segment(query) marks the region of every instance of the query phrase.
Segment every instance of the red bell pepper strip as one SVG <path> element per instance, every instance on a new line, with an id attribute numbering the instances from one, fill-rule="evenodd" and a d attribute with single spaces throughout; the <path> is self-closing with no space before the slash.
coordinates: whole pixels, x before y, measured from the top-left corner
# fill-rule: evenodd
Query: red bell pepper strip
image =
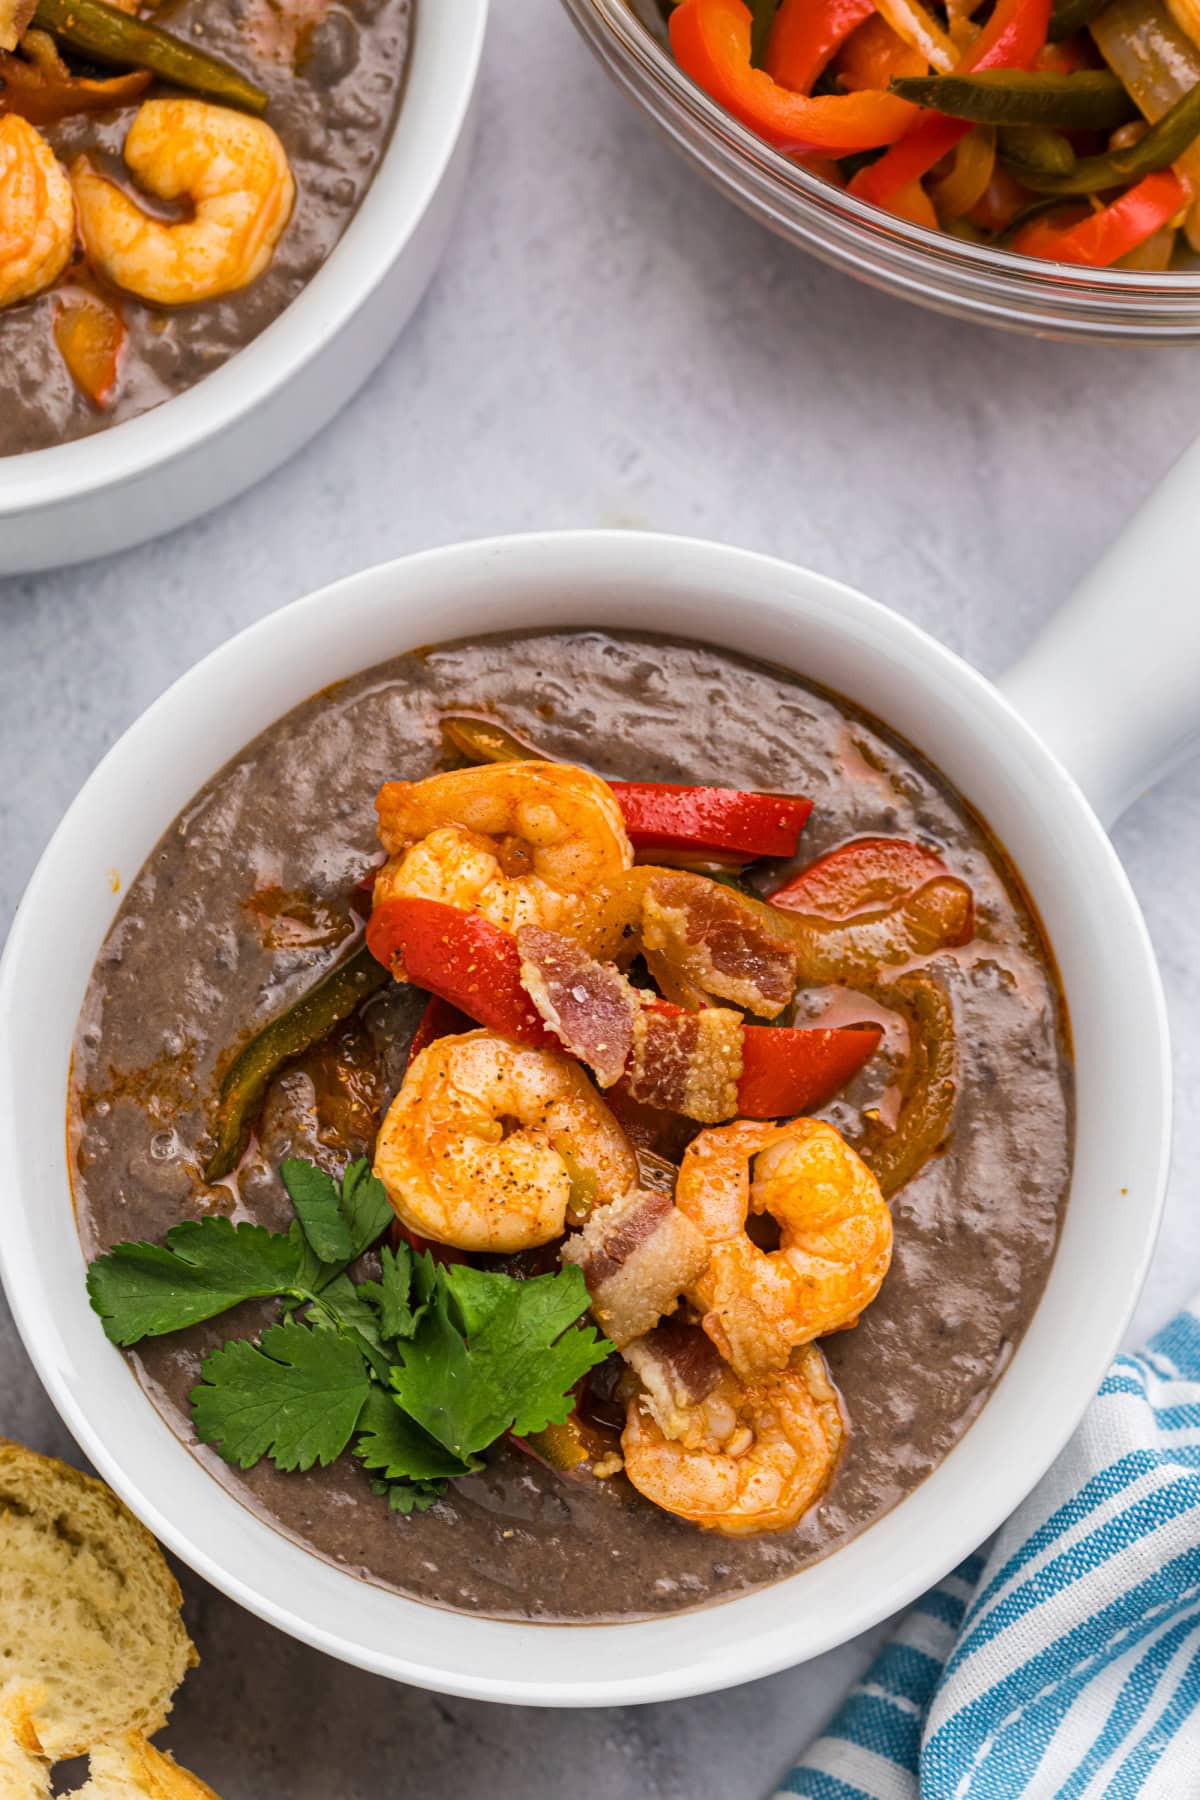
<path id="1" fill-rule="evenodd" d="M 451 1004 L 481 1024 L 524 1043 L 563 1051 L 560 1041 L 547 1029 L 520 981 L 520 954 L 514 938 L 481 916 L 419 897 L 384 902 L 375 910 L 366 930 L 370 952 L 386 967 Z M 747 1026 L 743 1028 L 743 1071 L 737 1094 L 739 1115 L 760 1118 L 793 1116 L 825 1103 L 873 1054 L 883 1034 L 877 1025 L 835 1028 L 788 1028 Z M 659 1001 L 659 1008 L 670 1013 L 684 1010 Z"/>
<path id="2" fill-rule="evenodd" d="M 850 183 L 850 192 L 860 198 L 886 208 L 899 191 L 924 176 L 973 128 L 969 122 L 927 113 L 877 161 L 859 172 Z M 1027 68 L 1035 61 L 1046 41 L 1052 0 L 1000 0 L 986 27 L 958 66 L 958 73 L 990 68 Z"/>
<path id="3" fill-rule="evenodd" d="M 858 912 L 885 907 L 916 891 L 928 882 L 951 873 L 938 853 L 910 840 L 878 837 L 864 837 L 839 845 L 796 874 L 769 897 L 772 905 L 837 920 L 848 919 Z"/>
<path id="4" fill-rule="evenodd" d="M 810 799 L 718 788 L 614 781 L 610 785 L 622 810 L 627 833 L 636 852 L 658 854 L 685 852 L 711 860 L 741 864 L 759 857 L 787 857 L 795 854 L 799 834 L 813 807 Z"/>
<path id="5" fill-rule="evenodd" d="M 779 84 L 798 93 L 807 94 L 832 57 L 855 29 L 874 13 L 873 0 L 782 0 L 771 28 L 765 61 L 766 72 Z"/>
<path id="6" fill-rule="evenodd" d="M 1190 201 L 1190 188 L 1171 168 L 1148 175 L 1111 204 L 1064 228 L 1039 217 L 1016 233 L 1011 246 L 1015 252 L 1028 256 L 1097 268 L 1110 266 L 1151 237 Z"/>
<path id="7" fill-rule="evenodd" d="M 795 1029 L 747 1026 L 743 1043 L 743 1069 L 738 1088 L 739 1116 L 756 1119 L 789 1117 L 810 1112 L 830 1101 L 876 1052 L 883 1035 L 881 1026 L 867 1023 L 847 1027 Z"/>
<path id="8" fill-rule="evenodd" d="M 474 1028 L 474 1022 L 452 1005 L 437 995 L 432 995 L 429 1000 L 419 1021 L 410 1043 L 408 1055 L 408 1066 L 425 1049 L 440 1038 L 450 1035 L 456 1035 Z"/>
<path id="9" fill-rule="evenodd" d="M 394 974 L 430 992 L 484 1026 L 525 1043 L 558 1048 L 557 1040 L 550 1034 L 520 981 L 520 956 L 515 939 L 481 915 L 420 897 L 386 901 L 374 910 L 366 928 L 367 944 L 373 956 Z"/>
<path id="10" fill-rule="evenodd" d="M 737 119 L 781 151 L 799 155 L 826 152 L 839 157 L 892 143 L 907 129 L 916 113 L 910 103 L 880 92 L 809 97 L 791 91 L 751 64 L 751 15 L 743 0 L 682 0 L 670 16 L 671 47 L 679 65 L 692 80 Z"/>

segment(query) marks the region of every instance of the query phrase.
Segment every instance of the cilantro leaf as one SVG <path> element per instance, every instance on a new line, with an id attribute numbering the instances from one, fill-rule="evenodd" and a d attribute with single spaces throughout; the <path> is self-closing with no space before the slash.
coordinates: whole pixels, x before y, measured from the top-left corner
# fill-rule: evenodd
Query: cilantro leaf
<path id="1" fill-rule="evenodd" d="M 448 1451 L 404 1413 L 395 1399 L 379 1387 L 372 1387 L 359 1422 L 360 1432 L 353 1452 L 368 1470 L 389 1480 L 440 1481 L 469 1473 L 482 1465 L 464 1461 Z"/>
<path id="2" fill-rule="evenodd" d="M 317 1328 L 336 1329 L 360 1334 L 365 1341 L 359 1350 L 382 1352 L 383 1336 L 378 1309 L 363 1290 L 375 1284 L 356 1285 L 342 1272 L 321 1288 L 318 1302 L 305 1315 L 307 1323 Z M 388 1358 L 384 1357 L 378 1364 L 379 1373 L 385 1379 Z"/>
<path id="3" fill-rule="evenodd" d="M 511 1278 L 502 1274 L 481 1270 L 469 1264 L 446 1265 L 445 1276 L 463 1332 L 469 1339 L 479 1332 L 490 1315 L 502 1302 L 511 1284 Z"/>
<path id="4" fill-rule="evenodd" d="M 389 1482 L 382 1480 L 376 1480 L 371 1482 L 372 1492 L 379 1497 L 386 1497 L 391 1510 L 406 1516 L 428 1510 L 444 1493 L 445 1483 L 427 1483 Z"/>
<path id="5" fill-rule="evenodd" d="M 178 1224 L 167 1235 L 166 1246 L 146 1243 L 122 1243 L 90 1265 L 87 1278 L 89 1297 L 110 1341 L 123 1346 L 200 1323 L 249 1299 L 285 1295 L 298 1280 L 303 1251 L 293 1238 L 246 1223 L 236 1225 L 219 1215 Z"/>
<path id="6" fill-rule="evenodd" d="M 247 1469 L 268 1454 L 280 1470 L 307 1470 L 316 1463 L 327 1466 L 348 1446 L 368 1397 L 370 1376 L 355 1341 L 335 1331 L 318 1331 L 294 1321 L 268 1328 L 258 1345 L 239 1339 L 208 1355 L 202 1367 L 202 1381 L 191 1393 L 193 1423 L 201 1442 L 214 1444 L 225 1459 Z"/>
<path id="7" fill-rule="evenodd" d="M 552 1423 L 563 1423 L 574 1408 L 574 1387 L 589 1370 L 605 1360 L 614 1347 L 591 1327 L 574 1328 L 574 1323 L 586 1310 L 590 1301 L 581 1270 L 571 1264 L 558 1273 L 514 1284 L 514 1288 L 492 1309 L 471 1344 L 477 1356 L 486 1350 L 513 1415 L 510 1428 L 520 1437 L 536 1433 Z"/>
<path id="8" fill-rule="evenodd" d="M 457 1265 L 438 1269 L 436 1289 L 412 1340 L 398 1347 L 402 1365 L 392 1371 L 392 1386 L 404 1411 L 454 1454 L 466 1461 L 511 1428 L 524 1436 L 566 1419 L 573 1407 L 573 1388 L 586 1371 L 606 1358 L 612 1347 L 591 1328 L 575 1329 L 574 1323 L 588 1306 L 588 1295 L 580 1271 L 575 1267 L 523 1282 Z M 469 1341 L 456 1326 L 455 1311 L 472 1327 Z"/>
<path id="9" fill-rule="evenodd" d="M 353 1242 L 349 1226 L 343 1215 L 338 1185 L 327 1173 L 308 1160 L 291 1158 L 281 1163 L 279 1171 L 305 1236 L 315 1255 L 324 1263 L 344 1265 L 353 1259 Z"/>
<path id="10" fill-rule="evenodd" d="M 357 1291 L 360 1298 L 372 1304 L 378 1311 L 380 1332 L 385 1339 L 407 1339 L 412 1337 L 426 1304 L 422 1299 L 414 1309 L 412 1301 L 414 1255 L 408 1245 L 402 1242 L 394 1252 L 385 1246 L 380 1251 L 381 1281 L 361 1283 Z"/>
<path id="11" fill-rule="evenodd" d="M 376 1177 L 365 1159 L 361 1159 L 347 1166 L 342 1182 L 341 1209 L 349 1234 L 352 1247 L 351 1260 L 355 1260 L 376 1242 L 390 1226 L 395 1216 L 382 1182 Z"/>

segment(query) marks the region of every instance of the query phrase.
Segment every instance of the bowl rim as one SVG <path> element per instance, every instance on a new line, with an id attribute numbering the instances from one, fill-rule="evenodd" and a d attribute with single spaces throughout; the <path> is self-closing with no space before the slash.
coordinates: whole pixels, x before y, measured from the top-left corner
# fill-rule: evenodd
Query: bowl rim
<path id="1" fill-rule="evenodd" d="M 409 58 L 393 125 L 377 167 L 361 201 L 326 260 L 275 320 L 210 374 L 147 411 L 85 437 L 0 458 L 0 518 L 27 517 L 77 499 L 119 489 L 152 471 L 167 480 L 171 466 L 264 405 L 353 323 L 354 316 L 404 254 L 438 194 L 468 119 L 481 65 L 490 0 L 415 0 Z"/>
<path id="2" fill-rule="evenodd" d="M 118 740 L 85 784 L 46 848 L 20 905 L 0 968 L 0 1270 L 19 1331 L 55 1406 L 102 1475 L 169 1547 L 231 1598 L 312 1646 L 379 1673 L 449 1693 L 513 1703 L 577 1706 L 673 1699 L 764 1676 L 833 1647 L 905 1605 L 980 1544 L 1019 1503 L 1067 1441 L 1119 1343 L 1145 1277 L 1164 1203 L 1172 1092 L 1165 1002 L 1145 923 L 1111 844 L 1073 780 L 995 686 L 907 619 L 826 577 L 726 545 L 638 532 L 578 531 L 526 534 L 434 549 L 349 577 L 260 619 L 186 671 Z M 441 593 L 445 617 L 523 579 L 540 586 L 527 615 L 488 617 L 488 630 L 624 625 L 681 635 L 697 604 L 723 607 L 741 589 L 737 624 L 690 635 L 728 644 L 754 621 L 756 656 L 770 621 L 789 637 L 803 623 L 808 643 L 824 633 L 849 662 L 874 662 L 919 711 L 958 734 L 975 759 L 994 757 L 998 781 L 1027 789 L 1030 823 L 1052 847 L 1047 887 L 1061 886 L 1081 932 L 1103 898 L 1103 933 L 1118 966 L 1087 1003 L 1136 1026 L 1140 1052 L 1123 1120 L 1103 1125 L 1138 1145 L 1104 1183 L 1129 1182 L 1111 1243 L 1081 1253 L 1105 1259 L 1086 1283 L 1061 1272 L 1068 1235 L 1077 1247 L 1081 1154 L 1051 1279 L 1009 1367 L 953 1450 L 912 1494 L 843 1548 L 789 1578 L 715 1606 L 635 1623 L 566 1626 L 502 1622 L 409 1602 L 326 1564 L 247 1511 L 180 1442 L 150 1404 L 129 1408 L 133 1378 L 123 1357 L 103 1341 L 83 1295 L 81 1251 L 62 1198 L 65 1147 L 36 1136 L 30 1099 L 46 1089 L 45 1068 L 67 1075 L 46 1023 L 58 1007 L 73 1034 L 83 985 L 62 972 L 62 939 L 53 918 L 67 874 L 100 920 L 77 951 L 87 971 L 116 907 L 96 832 L 119 813 L 154 816 L 134 837 L 148 851 L 198 783 L 186 759 L 214 770 L 284 709 L 261 691 L 291 692 L 290 706 L 329 681 L 311 683 L 313 647 L 349 674 L 378 662 L 377 642 L 422 642 L 416 610 Z M 1021 1367 L 1040 1404 L 1015 1432 L 997 1410 Z M 625 586 L 601 619 L 572 592 L 572 580 Z M 173 745 L 184 766 L 156 802 L 159 741 Z M 1000 1431 L 1023 1455 L 971 1472 Z M 1040 1361 L 1057 1350 L 1055 1386 L 1044 1396 Z M 197 720 L 211 721 L 217 746 L 195 743 Z M 227 717 L 212 721 L 212 696 L 225 693 Z M 394 624 L 405 600 L 415 609 L 411 625 Z M 847 1592 L 838 1567 L 861 1578 Z M 53 1210 L 69 1237 L 53 1235 Z M 1054 830 L 1038 820 L 1053 806 Z"/>
<path id="3" fill-rule="evenodd" d="M 1075 266 L 1025 256 L 1006 248 L 973 243 L 899 217 L 829 183 L 774 148 L 730 114 L 681 71 L 628 0 L 562 0 L 569 14 L 609 71 L 685 155 L 742 207 L 832 264 L 916 302 L 1011 328 L 1104 335 L 1113 340 L 1161 335 L 1173 341 L 1200 333 L 1200 268 L 1153 271 Z M 662 104 L 650 101 L 646 87 L 656 89 Z"/>

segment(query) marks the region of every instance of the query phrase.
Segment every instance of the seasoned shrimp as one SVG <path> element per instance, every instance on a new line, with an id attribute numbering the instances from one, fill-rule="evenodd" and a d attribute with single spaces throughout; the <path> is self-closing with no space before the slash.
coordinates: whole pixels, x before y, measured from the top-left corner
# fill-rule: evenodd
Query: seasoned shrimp
<path id="1" fill-rule="evenodd" d="M 437 1040 L 414 1059 L 383 1123 L 376 1147 L 375 1169 L 401 1222 L 419 1235 L 471 1251 L 509 1253 L 547 1243 L 562 1234 L 572 1198 L 603 1207 L 637 1183 L 637 1160 L 631 1145 L 578 1064 L 552 1051 L 522 1047 L 495 1033 L 479 1030 Z"/>
<path id="2" fill-rule="evenodd" d="M 724 1358 L 747 1379 L 784 1366 L 794 1347 L 853 1324 L 878 1291 L 891 1262 L 892 1220 L 874 1175 L 831 1125 L 809 1117 L 778 1125 L 742 1121 L 701 1132 L 685 1153 L 676 1192 L 678 1209 L 705 1234 L 711 1251 L 708 1263 L 686 1296 L 701 1313 L 703 1327 Z M 779 1226 L 779 1248 L 761 1249 L 746 1232 L 748 1213 L 769 1214 Z"/>
<path id="3" fill-rule="evenodd" d="M 172 222 L 153 216 L 97 169 L 85 153 L 75 160 L 70 171 L 85 248 L 93 265 L 118 286 L 150 302 L 169 307 L 210 299 L 244 288 L 266 269 L 293 210 L 295 185 L 282 144 L 269 124 L 236 111 L 191 98 L 151 99 L 142 105 L 123 145 L 125 162 L 149 194 L 165 201 L 190 200 L 191 217 Z"/>
<path id="4" fill-rule="evenodd" d="M 0 309 L 32 297 L 52 285 L 69 262 L 75 242 L 75 212 L 70 183 L 46 139 L 19 114 L 0 115 Z"/>
<path id="5" fill-rule="evenodd" d="M 415 895 L 481 913 L 499 927 L 514 932 L 526 924 L 556 930 L 598 948 L 604 935 L 603 917 L 610 889 L 619 888 L 634 859 L 618 802 L 605 781 L 574 766 L 529 762 L 480 766 L 438 774 L 420 782 L 388 782 L 377 797 L 380 839 L 391 857 L 376 880 L 375 903 Z"/>
<path id="6" fill-rule="evenodd" d="M 834 1473 L 845 1433 L 839 1402 L 820 1351 L 812 1344 L 794 1352 L 786 1368 L 747 1383 L 726 1367 L 704 1399 L 671 1421 L 678 1434 L 668 1438 L 640 1391 L 629 1400 L 622 1442 L 626 1476 L 647 1500 L 695 1525 L 735 1537 L 791 1528 L 826 1489 Z"/>

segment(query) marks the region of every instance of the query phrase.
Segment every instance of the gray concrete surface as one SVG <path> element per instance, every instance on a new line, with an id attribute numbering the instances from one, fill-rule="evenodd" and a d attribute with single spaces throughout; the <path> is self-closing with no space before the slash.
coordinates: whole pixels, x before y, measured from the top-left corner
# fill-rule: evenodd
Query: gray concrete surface
<path id="1" fill-rule="evenodd" d="M 199 525 L 122 558 L 0 586 L 0 896 L 5 920 L 57 818 L 107 745 L 179 671 L 241 626 L 312 587 L 372 562 L 457 537 L 536 526 L 631 524 L 703 534 L 781 553 L 857 584 L 922 623 L 992 673 L 1010 661 L 1197 427 L 1200 361 L 1194 352 L 1062 347 L 959 326 L 865 290 L 786 249 L 703 188 L 608 84 L 551 0 L 499 0 L 486 62 L 480 140 L 469 197 L 445 267 L 417 318 L 372 385 L 318 442 L 258 489 Z M 182 1694 L 168 1740 L 230 1800 L 376 1800 L 461 1792 L 599 1800 L 721 1800 L 762 1794 L 869 1653 L 864 1640 L 809 1666 L 719 1698 L 614 1713 L 542 1714 L 439 1699 L 363 1676 L 289 1642 L 187 1576 L 188 1618 L 205 1658 Z M 1194 768 L 1140 803 L 1116 834 L 1164 965 L 1173 1014 L 1180 1113 L 1168 1226 L 1134 1333 L 1161 1323 L 1200 1280 L 1200 1225 L 1192 1173 L 1200 1151 L 1200 906 L 1200 773 Z M 0 1431 L 66 1454 L 71 1449 L 0 1306 Z"/>

